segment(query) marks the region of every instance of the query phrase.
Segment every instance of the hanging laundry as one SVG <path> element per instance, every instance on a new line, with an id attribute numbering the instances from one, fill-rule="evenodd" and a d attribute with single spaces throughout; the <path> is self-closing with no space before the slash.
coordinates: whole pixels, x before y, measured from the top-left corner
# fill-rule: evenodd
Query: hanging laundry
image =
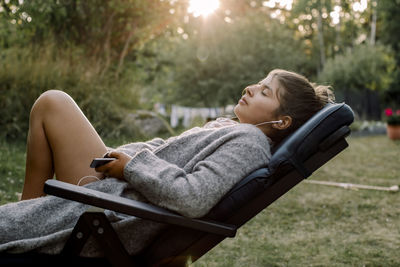
<path id="1" fill-rule="evenodd" d="M 182 120 L 182 125 L 187 128 L 193 125 L 195 119 L 202 118 L 203 121 L 206 122 L 217 119 L 218 117 L 225 116 L 231 117 L 234 116 L 233 111 L 234 105 L 229 105 L 225 107 L 203 107 L 205 108 L 188 107 L 176 105 L 171 105 L 170 114 L 170 123 L 171 127 L 176 128 Z M 165 104 L 159 103 L 154 104 L 154 110 L 160 114 L 164 116 L 168 116 L 167 108 Z"/>
<path id="2" fill-rule="evenodd" d="M 184 127 L 190 127 L 193 122 L 195 118 L 201 117 L 205 122 L 211 119 L 215 119 L 220 116 L 224 115 L 225 109 L 220 107 L 210 108 L 201 108 L 187 107 L 172 105 L 171 108 L 171 112 L 170 123 L 173 128 L 177 127 L 180 119 L 183 119 L 182 123 Z"/>

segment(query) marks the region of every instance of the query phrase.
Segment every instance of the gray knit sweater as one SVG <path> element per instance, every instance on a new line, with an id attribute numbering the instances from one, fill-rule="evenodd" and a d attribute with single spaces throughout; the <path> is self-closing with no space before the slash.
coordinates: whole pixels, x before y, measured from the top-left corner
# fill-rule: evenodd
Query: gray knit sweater
<path id="1" fill-rule="evenodd" d="M 207 128 L 194 128 L 178 136 L 165 140 L 157 138 L 150 141 L 129 144 L 115 149 L 127 153 L 134 158 L 125 166 L 124 173 L 125 181 L 109 178 L 86 185 L 86 187 L 104 192 L 154 204 L 190 217 L 202 217 L 241 179 L 253 171 L 267 164 L 270 157 L 270 141 L 257 127 L 246 124 L 237 124 L 228 126 Z M 0 206 L 0 251 L 7 251 L 11 253 L 18 253 L 32 250 L 42 253 L 54 254 L 60 252 L 79 217 L 90 206 L 52 196 L 38 198 Z M 129 253 L 135 254 L 148 245 L 165 225 L 106 210 L 105 213 L 110 220 Z M 90 239 L 83 252 L 84 256 L 98 256 L 102 254 L 93 240 Z"/>

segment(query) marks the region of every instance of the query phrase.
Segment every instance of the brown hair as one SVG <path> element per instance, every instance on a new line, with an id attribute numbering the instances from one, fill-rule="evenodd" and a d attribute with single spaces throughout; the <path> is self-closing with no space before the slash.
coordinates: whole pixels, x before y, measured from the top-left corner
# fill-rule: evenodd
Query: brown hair
<path id="1" fill-rule="evenodd" d="M 277 115 L 289 115 L 292 119 L 292 123 L 290 127 L 280 132 L 274 141 L 281 141 L 282 138 L 293 132 L 303 124 L 317 112 L 323 108 L 328 103 L 334 102 L 334 95 L 330 86 L 316 85 L 309 82 L 307 78 L 299 74 L 284 70 L 276 69 L 271 71 L 269 75 L 278 80 L 280 86 L 277 91 L 278 99 L 280 103 L 280 107 L 276 111 Z"/>

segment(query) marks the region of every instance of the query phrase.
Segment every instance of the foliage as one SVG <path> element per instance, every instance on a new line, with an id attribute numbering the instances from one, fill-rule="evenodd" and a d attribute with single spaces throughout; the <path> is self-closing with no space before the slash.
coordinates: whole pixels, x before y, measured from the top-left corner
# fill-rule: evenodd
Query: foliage
<path id="1" fill-rule="evenodd" d="M 400 52 L 400 35 L 398 34 L 400 31 L 400 22 L 399 18 L 400 10 L 400 2 L 391 0 L 379 0 L 378 8 L 380 12 L 379 12 L 381 23 L 381 29 L 379 33 L 379 36 L 382 42 L 386 44 L 391 45 L 392 49 L 397 52 Z M 400 54 L 396 53 L 396 57 L 398 62 L 400 62 Z"/>
<path id="2" fill-rule="evenodd" d="M 347 48 L 352 47 L 366 41 L 369 29 L 370 19 L 373 5 L 369 4 L 367 9 L 362 12 L 353 11 L 352 7 L 355 1 L 347 0 L 338 1 L 334 0 L 317 0 L 313 1 L 303 0 L 294 1 L 293 8 L 287 16 L 287 21 L 288 25 L 307 41 L 308 50 L 312 57 L 318 70 L 321 71 L 323 68 L 327 58 L 331 58 L 338 54 L 345 52 Z"/>
<path id="3" fill-rule="evenodd" d="M 384 44 L 389 45 L 393 49 L 395 58 L 397 63 L 396 69 L 395 78 L 389 88 L 385 93 L 385 102 L 389 104 L 396 104 L 400 103 L 400 35 L 398 34 L 400 31 L 400 1 L 386 0 L 379 0 L 378 7 L 379 12 L 378 17 L 380 21 L 380 29 L 378 32 L 378 37 Z"/>
<path id="4" fill-rule="evenodd" d="M 126 72 L 117 81 L 112 74 L 108 73 L 102 78 L 97 76 L 97 66 L 95 62 L 82 60 L 82 52 L 79 48 L 71 46 L 68 50 L 58 50 L 54 42 L 49 42 L 40 47 L 16 47 L 2 50 L 0 54 L 2 61 L 0 68 L 0 108 L 2 112 L 2 119 L 0 120 L 1 138 L 24 139 L 27 132 L 30 109 L 35 99 L 43 92 L 50 89 L 57 89 L 65 91 L 74 98 L 99 132 L 104 136 L 110 133 L 112 128 L 117 125 L 126 109 L 133 109 L 138 107 L 138 94 L 134 84 L 132 72 Z"/>
<path id="5" fill-rule="evenodd" d="M 11 1 L 0 1 L 0 60 L 0 109 L 3 115 L 0 124 L 1 129 L 0 136 L 13 139 L 25 138 L 28 125 L 29 112 L 34 100 L 44 91 L 50 89 L 61 89 L 72 95 L 101 135 L 106 136 L 120 134 L 113 130 L 120 121 L 125 109 L 134 109 L 139 107 L 139 92 L 141 75 L 135 65 L 136 53 L 144 44 L 164 31 L 169 24 L 175 17 L 169 12 L 171 8 L 179 9 L 180 3 L 162 2 L 157 0 L 145 1 L 138 0 L 94 1 L 67 0 L 55 1 L 46 0 L 30 1 L 9 0 Z"/>
<path id="6" fill-rule="evenodd" d="M 379 45 L 375 46 L 365 45 L 360 45 L 342 55 L 339 55 L 334 58 L 328 60 L 323 71 L 319 77 L 321 81 L 330 81 L 336 89 L 343 90 L 362 90 L 366 89 L 382 91 L 387 90 L 393 78 L 393 74 L 395 65 L 392 54 L 389 48 Z"/>
<path id="7" fill-rule="evenodd" d="M 8 143 L 1 139 L 0 140 L 0 183 L 0 205 L 2 205 L 10 202 L 14 202 L 18 200 L 17 193 L 21 193 L 24 182 L 25 160 L 25 152 L 26 150 L 24 142 L 12 142 Z"/>
<path id="8" fill-rule="evenodd" d="M 334 87 L 337 94 L 339 99 L 343 100 L 353 107 L 353 110 L 364 119 L 380 119 L 382 115 L 378 105 L 379 98 L 389 87 L 394 77 L 394 73 L 395 63 L 391 49 L 381 45 L 372 46 L 367 44 L 357 46 L 343 54 L 327 60 L 325 67 L 319 77 L 319 80 L 324 83 L 328 82 Z"/>
<path id="9" fill-rule="evenodd" d="M 0 110 L 6 109 L 6 122 L 0 122 L 0 126 L 4 126 L 0 135 L 14 138 L 24 132 L 31 102 L 41 92 L 50 88 L 60 88 L 74 95 L 104 133 L 108 132 L 105 125 L 113 126 L 120 113 L 119 109 L 125 109 L 127 104 L 119 108 L 116 103 L 134 101 L 133 106 L 151 108 L 154 102 L 174 103 L 195 106 L 219 106 L 235 103 L 243 87 L 262 78 L 273 68 L 284 68 L 299 72 L 313 80 L 322 71 L 321 79 L 328 83 L 334 82 L 338 91 L 358 91 L 369 90 L 384 91 L 386 103 L 399 101 L 400 80 L 398 28 L 400 24 L 398 18 L 399 2 L 388 0 L 371 0 L 363 11 L 353 9 L 359 0 L 338 0 L 293 1 L 293 9 L 287 8 L 288 1 L 236 0 L 221 0 L 220 8 L 207 18 L 195 17 L 187 13 L 188 0 L 111 0 L 107 1 L 59 0 L 22 1 L 18 0 L 0 0 L 0 53 L 2 64 L 0 90 L 7 93 L 0 95 Z M 371 30 L 374 24 L 373 16 L 377 11 L 377 42 L 391 47 L 393 53 L 387 48 L 367 48 L 361 43 L 368 43 Z M 94 112 L 109 104 L 116 107 Z M 94 96 L 104 97 L 95 104 Z M 36 69 L 31 74 L 28 65 Z M 20 100 L 22 91 L 27 98 Z M 22 73 L 9 73 L 6 68 L 14 71 Z M 381 114 L 379 107 L 375 107 L 377 114 Z M 50 44 L 51 52 L 44 50 Z M 394 68 L 393 58 L 398 59 Z M 105 116 L 106 112 L 114 113 L 109 116 Z M 15 111 L 15 116 L 8 115 Z"/>
<path id="10" fill-rule="evenodd" d="M 154 71 L 151 89 L 147 92 L 153 97 L 156 93 L 163 102 L 194 106 L 216 106 L 236 103 L 239 96 L 245 86 L 257 82 L 266 76 L 269 71 L 275 68 L 284 68 L 307 73 L 311 67 L 303 50 L 302 43 L 294 37 L 292 32 L 279 22 L 266 19 L 264 15 L 254 12 L 252 16 L 244 17 L 238 17 L 229 23 L 216 16 L 202 22 L 202 29 L 198 32 L 189 28 L 184 30 L 189 37 L 185 39 L 178 34 L 172 38 L 161 40 L 159 45 L 167 47 L 157 55 L 157 62 L 162 62 L 163 66 L 157 65 Z"/>
<path id="11" fill-rule="evenodd" d="M 130 0 L 108 1 L 95 0 L 91 1 L 73 0 L 52 1 L 48 0 L 26 1 L 6 1 L 2 3 L 4 11 L 0 13 L 0 18 L 5 17 L 4 24 L 9 30 L 0 35 L 1 44 L 6 47 L 10 47 L 16 43 L 23 43 L 27 44 L 31 41 L 40 43 L 54 37 L 58 45 L 72 44 L 81 47 L 86 56 L 96 60 L 103 70 L 100 74 L 104 74 L 109 68 L 115 67 L 118 75 L 122 69 L 124 61 L 131 51 L 136 50 L 150 39 L 160 34 L 175 18 L 169 11 L 173 7 L 178 8 L 181 4 L 168 1 L 150 0 Z"/>
<path id="12" fill-rule="evenodd" d="M 390 108 L 386 108 L 388 109 L 385 109 L 385 113 L 388 126 L 389 125 L 400 125 L 400 109 L 395 110 L 395 111 Z"/>

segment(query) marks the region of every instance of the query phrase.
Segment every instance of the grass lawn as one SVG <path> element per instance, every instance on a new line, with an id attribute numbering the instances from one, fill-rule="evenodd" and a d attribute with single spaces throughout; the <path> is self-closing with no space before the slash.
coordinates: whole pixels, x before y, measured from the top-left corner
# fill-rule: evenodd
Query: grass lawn
<path id="1" fill-rule="evenodd" d="M 194 267 L 207 266 L 400 266 L 400 192 L 394 193 L 369 190 L 352 190 L 322 185 L 309 184 L 302 182 L 242 227 L 234 239 L 227 239 L 193 264 Z M 309 179 L 371 185 L 390 186 L 400 184 L 400 142 L 392 142 L 384 136 L 349 138 L 350 147 L 313 174 Z"/>
<path id="2" fill-rule="evenodd" d="M 241 228 L 235 238 L 226 240 L 192 265 L 193 267 L 206 266 L 383 266 L 400 266 L 400 192 L 394 193 L 369 190 L 352 190 L 321 185 L 310 184 L 303 182 L 297 186 Z M 384 136 L 349 138 L 350 147 L 315 173 L 308 179 L 372 185 L 389 186 L 400 184 L 400 142 L 390 141 Z M 0 204 L 17 200 L 16 193 L 21 191 L 24 175 L 24 157 L 25 149 L 23 144 L 12 144 L 0 143 Z"/>

